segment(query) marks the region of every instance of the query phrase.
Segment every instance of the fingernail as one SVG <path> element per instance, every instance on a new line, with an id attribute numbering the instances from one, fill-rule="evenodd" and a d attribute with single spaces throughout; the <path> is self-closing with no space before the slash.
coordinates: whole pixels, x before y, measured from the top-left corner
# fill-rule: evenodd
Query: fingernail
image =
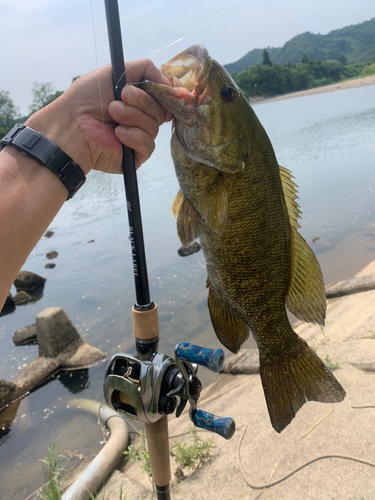
<path id="1" fill-rule="evenodd" d="M 117 101 L 115 101 L 110 104 L 112 113 L 116 118 L 120 118 L 124 115 L 125 109 L 124 110 L 124 105 Z"/>
<path id="2" fill-rule="evenodd" d="M 117 137 L 121 140 L 125 138 L 127 134 L 127 130 L 126 128 L 122 126 L 119 126 L 115 128 L 115 132 Z"/>

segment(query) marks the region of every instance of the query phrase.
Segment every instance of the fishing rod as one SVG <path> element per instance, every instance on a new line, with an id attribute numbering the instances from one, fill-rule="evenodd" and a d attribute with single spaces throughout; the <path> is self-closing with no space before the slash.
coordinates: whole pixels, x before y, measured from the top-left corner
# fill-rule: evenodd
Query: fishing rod
<path id="1" fill-rule="evenodd" d="M 136 171 L 134 150 L 123 145 L 122 168 L 124 179 L 136 297 L 136 302 L 132 308 L 133 332 L 135 339 L 135 355 L 124 353 L 114 355 L 110 360 L 106 371 L 104 383 L 104 395 L 107 402 L 112 408 L 130 418 L 144 422 L 149 453 L 152 476 L 157 491 L 157 500 L 170 500 L 170 484 L 171 476 L 169 453 L 168 415 L 175 413 L 178 418 L 189 401 L 190 406 L 189 415 L 195 426 L 212 431 L 227 439 L 231 438 L 236 430 L 233 418 L 222 418 L 197 409 L 197 403 L 203 386 L 197 376 L 198 364 L 216 372 L 221 370 L 224 360 L 224 352 L 220 349 L 207 349 L 184 342 L 177 345 L 173 358 L 158 352 L 159 334 L 159 325 L 157 307 L 150 297 L 140 204 Z M 105 0 L 105 4 L 115 100 L 121 100 L 121 92 L 126 84 L 126 80 L 119 11 L 117 0 Z"/>

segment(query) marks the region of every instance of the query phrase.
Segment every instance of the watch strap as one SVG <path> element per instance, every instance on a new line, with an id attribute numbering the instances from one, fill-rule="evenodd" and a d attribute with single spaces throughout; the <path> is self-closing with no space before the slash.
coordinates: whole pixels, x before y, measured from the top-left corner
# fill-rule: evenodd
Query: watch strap
<path id="1" fill-rule="evenodd" d="M 1 149 L 9 145 L 15 147 L 17 150 L 53 171 L 60 179 L 68 191 L 68 199 L 72 198 L 75 194 L 85 182 L 86 178 L 80 166 L 76 163 L 53 142 L 42 134 L 33 130 L 25 125 L 17 124 L 8 132 L 1 142 Z"/>

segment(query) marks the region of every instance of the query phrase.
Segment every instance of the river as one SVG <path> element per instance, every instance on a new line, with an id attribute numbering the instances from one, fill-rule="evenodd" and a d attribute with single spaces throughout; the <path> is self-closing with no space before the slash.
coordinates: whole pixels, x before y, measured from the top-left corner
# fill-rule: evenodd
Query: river
<path id="1" fill-rule="evenodd" d="M 375 85 L 261 104 L 254 108 L 270 137 L 280 164 L 291 170 L 299 187 L 299 203 L 303 214 L 300 232 L 312 246 L 321 264 L 326 284 L 350 277 L 375 258 Z M 9 380 L 27 363 L 37 356 L 37 346 L 14 347 L 12 337 L 16 329 L 34 322 L 35 315 L 47 307 L 63 307 L 83 337 L 109 355 L 122 351 L 134 352 L 130 309 L 135 300 L 123 183 L 122 178 L 92 171 L 85 186 L 71 201 L 67 202 L 50 226 L 54 236 L 41 239 L 23 267 L 47 278 L 43 296 L 39 301 L 18 307 L 14 313 L 0 318 L 0 348 L 1 356 L 0 377 Z M 172 355 L 175 343 L 187 341 L 210 347 L 220 347 L 211 326 L 206 305 L 205 262 L 202 252 L 183 258 L 176 253 L 180 246 L 170 208 L 178 188 L 169 151 L 170 124 L 161 127 L 154 156 L 140 169 L 138 174 L 151 294 L 159 309 L 161 332 L 160 351 Z M 103 438 L 95 419 L 66 409 L 69 399 L 75 396 L 103 400 L 102 385 L 105 362 L 87 371 L 62 374 L 27 397 L 15 409 L 12 425 L 3 424 L 0 440 L 0 498 L 23 500 L 41 485 L 43 478 L 40 460 L 46 456 L 48 445 L 58 438 L 57 448 L 85 455 L 97 452 L 101 447 Z M 45 269 L 46 253 L 53 250 L 59 252 L 54 269 Z M 201 368 L 202 381 L 206 383 L 213 378 Z"/>

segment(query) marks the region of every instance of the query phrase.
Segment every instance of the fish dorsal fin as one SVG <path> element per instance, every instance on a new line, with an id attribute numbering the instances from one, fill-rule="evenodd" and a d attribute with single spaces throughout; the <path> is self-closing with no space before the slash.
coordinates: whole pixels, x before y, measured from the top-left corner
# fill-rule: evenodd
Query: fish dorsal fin
<path id="1" fill-rule="evenodd" d="M 284 195 L 289 216 L 290 221 L 292 228 L 298 229 L 300 226 L 298 222 L 297 222 L 300 217 L 301 219 L 301 212 L 298 205 L 296 201 L 298 198 L 297 186 L 292 179 L 294 178 L 289 170 L 283 167 L 279 166 L 280 178 L 281 178 Z"/>
<path id="2" fill-rule="evenodd" d="M 177 214 L 177 234 L 183 246 L 190 246 L 202 233 L 205 229 L 204 223 L 199 216 L 188 199 L 182 195 Z M 176 200 L 179 195 L 177 194 L 172 207 L 172 212 L 176 209 L 175 204 Z M 177 207 L 178 199 L 176 205 Z"/>
<path id="3" fill-rule="evenodd" d="M 198 209 L 203 219 L 208 227 L 219 234 L 221 234 L 227 223 L 229 211 L 228 198 L 227 192 L 225 186 L 223 177 L 219 176 L 216 182 L 205 190 L 200 199 Z"/>
<path id="4" fill-rule="evenodd" d="M 183 196 L 180 190 L 179 190 L 176 195 L 172 204 L 171 210 L 174 217 L 177 218 L 178 214 L 178 212 L 183 201 Z"/>
<path id="5" fill-rule="evenodd" d="M 220 342 L 232 352 L 236 354 L 249 335 L 249 329 L 245 323 L 216 293 L 208 281 L 208 286 L 209 290 L 208 295 L 208 306 L 212 324 L 215 332 Z"/>
<path id="6" fill-rule="evenodd" d="M 279 166 L 282 184 L 291 227 L 291 274 L 289 287 L 286 299 L 286 304 L 289 310 L 298 318 L 305 321 L 321 325 L 324 325 L 326 310 L 325 288 L 320 266 L 313 252 L 306 242 L 297 230 L 300 227 L 297 221 L 301 213 L 296 202 L 297 194 L 296 185 L 292 180 L 292 176 L 289 170 Z"/>

